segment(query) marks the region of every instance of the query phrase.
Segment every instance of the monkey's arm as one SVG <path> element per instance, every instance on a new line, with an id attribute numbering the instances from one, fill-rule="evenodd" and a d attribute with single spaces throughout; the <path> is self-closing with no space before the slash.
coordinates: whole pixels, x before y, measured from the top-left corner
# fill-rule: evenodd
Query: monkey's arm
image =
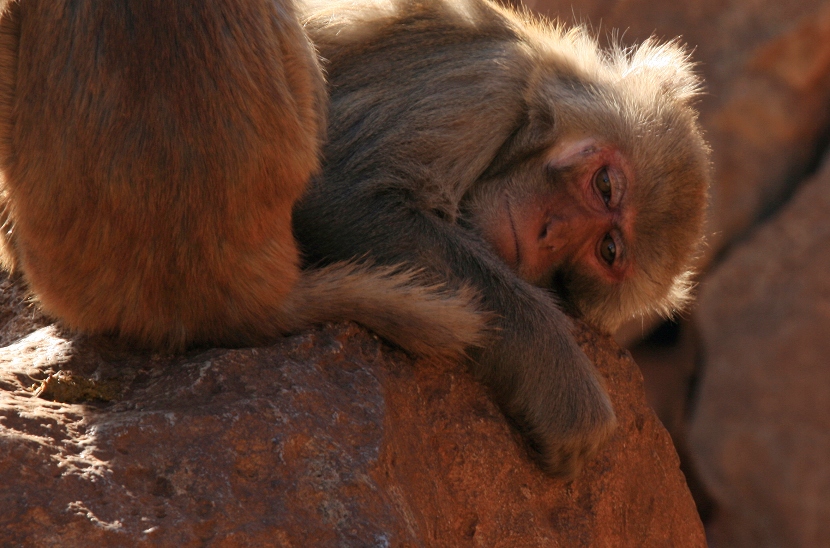
<path id="1" fill-rule="evenodd" d="M 382 264 L 405 264 L 422 269 L 437 281 L 446 282 L 451 286 L 471 285 L 482 295 L 482 306 L 496 314 L 491 339 L 482 348 L 470 349 L 473 373 L 490 386 L 503 409 L 527 436 L 547 471 L 559 475 L 573 475 L 586 457 L 591 455 L 609 435 L 615 424 L 613 410 L 597 373 L 572 336 L 571 323 L 547 292 L 518 279 L 490 250 L 487 244 L 470 231 L 410 204 L 404 194 L 394 191 L 378 194 L 370 198 L 365 195 L 330 192 L 321 193 L 319 187 L 295 209 L 295 231 L 310 260 L 324 262 L 363 256 Z"/>
<path id="2" fill-rule="evenodd" d="M 537 122 L 527 102 L 536 74 L 536 58 L 498 9 L 486 3 L 469 3 L 470 12 L 456 10 L 458 3 L 426 2 L 395 4 L 396 15 L 388 16 L 356 6 L 356 18 L 335 23 L 341 11 L 314 15 L 307 27 L 326 64 L 331 101 L 329 130 L 323 175 L 295 208 L 294 229 L 302 248 L 312 264 L 365 257 L 378 264 L 410 266 L 449 286 L 471 285 L 482 297 L 482 306 L 494 314 L 491 335 L 483 347 L 470 349 L 474 374 L 491 386 L 504 410 L 527 434 L 549 472 L 566 475 L 574 473 L 586 455 L 591 454 L 609 434 L 616 420 L 598 375 L 571 335 L 571 324 L 548 293 L 519 279 L 479 236 L 456 223 L 462 202 L 496 160 L 511 157 L 513 144 L 528 154 L 540 152 L 521 138 Z"/>

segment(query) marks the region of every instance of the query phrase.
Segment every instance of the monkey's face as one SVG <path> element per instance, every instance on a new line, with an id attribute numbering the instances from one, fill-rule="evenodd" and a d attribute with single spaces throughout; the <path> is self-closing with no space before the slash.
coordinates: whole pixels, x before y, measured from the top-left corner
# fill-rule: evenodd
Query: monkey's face
<path id="1" fill-rule="evenodd" d="M 482 182 L 482 188 L 473 193 L 465 205 L 465 218 L 490 244 L 497 255 L 523 279 L 536 285 L 553 289 L 568 310 L 600 328 L 612 330 L 624 319 L 649 309 L 666 310 L 683 302 L 671 292 L 686 283 L 688 262 L 699 228 L 684 228 L 681 232 L 694 233 L 685 241 L 672 234 L 674 224 L 698 227 L 703 200 L 693 203 L 681 194 L 688 188 L 700 188 L 701 184 L 694 181 L 701 173 L 670 163 L 655 170 L 608 139 L 578 136 L 560 138 L 543 153 L 527 160 L 514 169 Z M 659 192 L 653 193 L 654 180 L 660 181 Z M 694 213 L 691 219 L 682 219 L 688 212 Z"/>
<path id="2" fill-rule="evenodd" d="M 514 244 L 511 249 L 503 230 L 500 239 L 491 242 L 502 257 L 510 264 L 513 259 L 518 274 L 532 283 L 548 286 L 554 273 L 564 267 L 581 266 L 581 270 L 591 272 L 593 277 L 608 284 L 614 284 L 625 278 L 631 269 L 631 257 L 627 250 L 632 237 L 633 204 L 627 199 L 626 191 L 633 178 L 624 157 L 615 147 L 587 138 L 562 141 L 542 158 L 541 175 L 543 180 L 536 190 L 521 188 L 513 195 L 506 193 L 504 203 Z"/>
<path id="3" fill-rule="evenodd" d="M 481 211 L 473 211 L 473 222 L 501 259 L 526 281 L 541 286 L 550 286 L 562 271 L 578 270 L 583 278 L 587 276 L 599 283 L 614 286 L 629 276 L 633 268 L 629 245 L 633 238 L 634 205 L 626 194 L 634 177 L 624 155 L 613 145 L 590 138 L 562 139 L 543 155 L 528 162 L 524 169 L 515 171 L 499 183 L 489 185 L 500 190 L 475 201 Z"/>

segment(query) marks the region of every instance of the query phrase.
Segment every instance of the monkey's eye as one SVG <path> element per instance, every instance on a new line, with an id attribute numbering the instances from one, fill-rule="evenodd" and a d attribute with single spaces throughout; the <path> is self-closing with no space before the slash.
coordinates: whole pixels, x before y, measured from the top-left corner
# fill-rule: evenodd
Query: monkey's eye
<path id="1" fill-rule="evenodd" d="M 610 203 L 612 196 L 612 186 L 610 177 L 608 173 L 607 168 L 603 167 L 595 174 L 594 180 L 594 184 L 606 205 Z"/>
<path id="2" fill-rule="evenodd" d="M 606 234 L 601 243 L 599 251 L 602 258 L 609 266 L 613 265 L 616 258 L 616 245 L 613 239 L 610 234 Z"/>

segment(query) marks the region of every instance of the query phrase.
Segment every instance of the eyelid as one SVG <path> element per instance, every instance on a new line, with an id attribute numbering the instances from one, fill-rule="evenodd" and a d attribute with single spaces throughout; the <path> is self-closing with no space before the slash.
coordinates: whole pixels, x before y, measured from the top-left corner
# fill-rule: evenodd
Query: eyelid
<path id="1" fill-rule="evenodd" d="M 615 245 L 615 258 L 613 264 L 608 266 L 609 268 L 616 269 L 620 267 L 626 258 L 626 247 L 623 239 L 622 234 L 618 228 L 613 228 L 605 234 L 611 237 Z M 603 236 L 603 242 L 605 237 Z"/>
<path id="2" fill-rule="evenodd" d="M 627 181 L 624 173 L 621 169 L 613 167 L 613 165 L 607 165 L 605 168 L 609 174 L 609 178 L 611 183 L 611 199 L 608 205 L 611 208 L 615 209 L 620 207 L 623 197 L 627 188 Z"/>
<path id="3" fill-rule="evenodd" d="M 590 178 L 592 190 L 605 205 L 610 208 L 616 200 L 617 189 L 615 183 L 615 178 L 609 165 L 604 165 L 594 171 L 591 180 Z M 610 188 L 608 195 L 608 199 L 606 202 L 606 195 L 597 187 L 597 180 L 603 170 L 605 171 L 608 177 Z"/>

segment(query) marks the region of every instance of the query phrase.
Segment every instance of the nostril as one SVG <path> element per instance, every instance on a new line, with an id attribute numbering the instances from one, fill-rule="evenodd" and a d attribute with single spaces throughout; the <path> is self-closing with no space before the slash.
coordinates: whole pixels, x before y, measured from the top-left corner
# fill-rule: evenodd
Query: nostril
<path id="1" fill-rule="evenodd" d="M 541 227 L 539 235 L 539 240 L 543 242 L 547 242 L 553 235 L 554 224 L 557 218 L 549 214 L 545 216 L 544 221 Z"/>

